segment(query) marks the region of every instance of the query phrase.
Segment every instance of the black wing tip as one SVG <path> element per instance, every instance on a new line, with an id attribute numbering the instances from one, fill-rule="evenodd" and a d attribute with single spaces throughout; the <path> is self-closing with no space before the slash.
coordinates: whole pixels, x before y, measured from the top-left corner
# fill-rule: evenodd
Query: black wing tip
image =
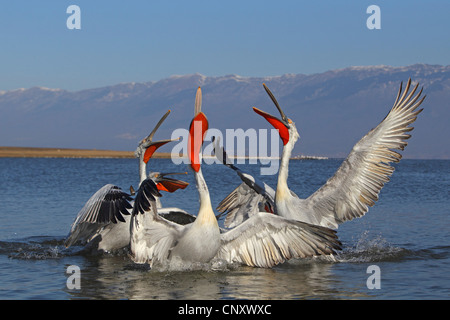
<path id="1" fill-rule="evenodd" d="M 139 188 L 135 199 L 135 203 L 132 211 L 132 215 L 143 214 L 147 211 L 149 211 L 152 205 L 151 202 L 156 201 L 156 197 L 160 198 L 162 196 L 157 188 L 156 183 L 150 178 L 146 178 L 141 184 Z"/>
<path id="2" fill-rule="evenodd" d="M 111 190 L 114 190 L 114 192 L 109 192 L 105 197 L 105 199 L 100 207 L 99 218 L 97 222 L 102 223 L 106 223 L 110 222 L 115 224 L 119 222 L 124 223 L 126 222 L 124 216 L 130 214 L 128 210 L 132 208 L 131 201 L 133 200 L 130 194 L 125 192 L 117 186 L 113 186 Z"/>

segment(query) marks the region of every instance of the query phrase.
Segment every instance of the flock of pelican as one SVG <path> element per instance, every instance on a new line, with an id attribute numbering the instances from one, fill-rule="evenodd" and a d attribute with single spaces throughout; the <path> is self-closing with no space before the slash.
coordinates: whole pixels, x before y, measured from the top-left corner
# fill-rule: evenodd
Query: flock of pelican
<path id="1" fill-rule="evenodd" d="M 269 268 L 291 259 L 319 256 L 332 256 L 342 247 L 336 232 L 339 224 L 363 216 L 378 198 L 378 194 L 395 169 L 389 163 L 400 161 L 401 155 L 394 149 L 403 150 L 413 128 L 409 126 L 423 109 L 418 109 L 425 96 L 420 99 L 423 88 L 416 94 L 418 83 L 410 92 L 411 82 L 410 78 L 404 91 L 401 84 L 393 107 L 381 123 L 359 140 L 333 176 L 320 188 L 306 199 L 300 199 L 288 186 L 288 168 L 292 150 L 300 136 L 293 121 L 286 116 L 273 94 L 264 83 L 264 88 L 280 113 L 280 118 L 258 109 L 252 108 L 278 130 L 283 146 L 276 189 L 234 166 L 221 146 L 218 140 L 214 141 L 216 156 L 227 166 L 235 171 L 243 182 L 217 206 L 218 216 L 214 213 L 207 184 L 203 176 L 200 155 L 204 137 L 209 125 L 206 115 L 202 111 L 202 89 L 198 88 L 195 99 L 195 112 L 189 128 L 188 149 L 189 167 L 194 175 L 199 195 L 199 209 L 197 215 L 192 215 L 180 208 L 161 206 L 161 192 L 173 192 L 187 187 L 188 183 L 167 176 L 181 173 L 169 173 L 147 172 L 147 163 L 157 148 L 173 140 L 152 141 L 154 134 L 169 114 L 170 110 L 162 117 L 150 134 L 139 143 L 134 155 L 139 159 L 139 187 L 136 193 L 131 187 L 129 194 L 113 184 L 106 184 L 91 197 L 77 215 L 65 243 L 66 247 L 79 243 L 98 250 L 109 251 L 129 247 L 134 263 L 154 265 L 167 265 L 174 261 L 208 263 L 216 259 L 256 267 Z M 224 228 L 219 228 L 218 217 L 225 215 Z"/>

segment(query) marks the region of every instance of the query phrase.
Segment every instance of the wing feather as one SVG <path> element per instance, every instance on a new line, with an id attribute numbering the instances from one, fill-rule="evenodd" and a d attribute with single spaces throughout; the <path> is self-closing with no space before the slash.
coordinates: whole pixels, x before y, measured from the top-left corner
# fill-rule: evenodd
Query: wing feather
<path id="1" fill-rule="evenodd" d="M 264 196 L 258 193 L 244 182 L 236 188 L 225 198 L 221 201 L 217 207 L 217 209 L 220 213 L 219 218 L 224 214 L 226 215 L 224 226 L 228 228 L 232 228 L 235 227 L 253 215 L 261 211 L 260 206 L 266 203 Z"/>
<path id="2" fill-rule="evenodd" d="M 335 250 L 340 250 L 341 245 L 334 230 L 297 221 L 291 220 L 265 212 L 259 212 L 251 217 L 235 228 L 226 232 L 221 235 L 221 246 L 216 257 L 227 261 L 231 263 L 235 262 L 258 267 L 270 268 L 289 259 L 309 257 L 317 255 L 327 255 L 335 253 Z"/>
<path id="3" fill-rule="evenodd" d="M 135 204 L 132 211 L 131 230 L 131 250 L 133 254 L 133 260 L 137 263 L 150 263 L 151 266 L 156 263 L 165 261 L 169 257 L 171 250 L 174 246 L 181 233 L 185 227 L 169 221 L 158 215 L 156 202 L 156 198 L 161 196 L 154 181 L 150 177 L 142 182 L 136 195 Z"/>
<path id="4" fill-rule="evenodd" d="M 90 198 L 79 212 L 71 227 L 71 230 L 65 242 L 65 246 L 68 247 L 78 241 L 84 242 L 88 241 L 103 228 L 110 223 L 125 222 L 123 215 L 130 215 L 129 211 L 132 207 L 131 203 L 132 199 L 130 195 L 123 191 L 118 187 L 111 184 L 107 184 L 101 188 Z"/>
<path id="5" fill-rule="evenodd" d="M 233 165 L 226 152 L 220 144 L 220 139 L 213 139 L 215 155 L 224 165 L 234 170 L 243 182 L 220 202 L 216 209 L 221 213 L 218 216 L 219 219 L 222 215 L 227 215 L 224 224 L 226 228 L 232 228 L 238 225 L 253 215 L 261 211 L 269 211 L 273 212 L 275 207 L 274 199 L 275 197 L 275 190 L 262 181 L 257 180 L 256 178 Z"/>
<path id="6" fill-rule="evenodd" d="M 423 88 L 414 96 L 419 84 L 417 84 L 408 94 L 411 84 L 410 78 L 404 92 L 401 85 L 394 104 L 391 110 L 379 125 L 373 129 L 358 142 L 333 176 L 318 190 L 303 202 L 302 207 L 316 216 L 321 225 L 336 228 L 341 223 L 364 215 L 370 206 L 373 206 L 378 199 L 378 195 L 384 184 L 388 182 L 394 170 L 390 163 L 399 162 L 402 157 L 400 153 L 391 149 L 403 150 L 407 144 L 406 140 L 412 136 L 408 133 L 414 128 L 408 126 L 416 120 L 418 115 L 423 109 L 416 110 L 425 99 L 424 95 L 419 101 Z"/>

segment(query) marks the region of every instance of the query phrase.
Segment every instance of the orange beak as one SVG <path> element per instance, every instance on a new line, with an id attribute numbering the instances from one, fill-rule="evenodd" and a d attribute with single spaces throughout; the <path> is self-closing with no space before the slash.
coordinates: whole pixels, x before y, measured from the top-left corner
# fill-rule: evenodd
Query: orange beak
<path id="1" fill-rule="evenodd" d="M 258 114 L 264 117 L 274 128 L 278 130 L 280 137 L 283 141 L 283 145 L 287 144 L 289 140 L 289 131 L 285 124 L 279 119 L 253 106 L 253 110 Z"/>
<path id="2" fill-rule="evenodd" d="M 167 143 L 173 141 L 177 141 L 175 140 L 165 140 L 157 141 L 153 142 L 153 137 L 156 132 L 160 126 L 171 112 L 171 110 L 168 110 L 165 115 L 161 118 L 155 127 L 149 135 L 141 141 L 136 151 L 140 155 L 142 151 L 142 149 L 145 149 L 143 160 L 145 163 L 149 163 L 148 162 L 156 150 Z"/>
<path id="3" fill-rule="evenodd" d="M 160 141 L 150 145 L 146 150 L 144 154 L 144 159 L 143 159 L 145 163 L 149 163 L 148 162 L 156 150 L 167 143 L 173 141 L 171 140 L 167 140 L 163 141 Z"/>
<path id="4" fill-rule="evenodd" d="M 167 179 L 162 181 L 158 183 L 157 184 L 157 189 L 160 191 L 164 191 L 172 193 L 179 189 L 184 189 L 190 184 L 188 183 L 180 180 L 170 179 L 165 178 Z"/>
<path id="5" fill-rule="evenodd" d="M 195 172 L 198 172 L 200 168 L 199 154 L 203 143 L 204 135 L 208 129 L 208 121 L 204 113 L 200 111 L 193 119 L 190 125 L 189 133 L 188 148 L 188 155 L 190 160 L 191 166 Z"/>

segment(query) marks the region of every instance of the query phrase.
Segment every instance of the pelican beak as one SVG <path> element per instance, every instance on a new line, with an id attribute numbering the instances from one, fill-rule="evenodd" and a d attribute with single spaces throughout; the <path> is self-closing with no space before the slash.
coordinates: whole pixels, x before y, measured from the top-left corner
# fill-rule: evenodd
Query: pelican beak
<path id="1" fill-rule="evenodd" d="M 165 177 L 168 175 L 170 175 L 187 174 L 187 172 L 183 172 L 185 173 L 162 173 L 158 175 L 156 179 L 157 185 L 157 189 L 161 191 L 164 191 L 172 193 L 179 189 L 184 189 L 190 184 L 186 182 L 181 180 Z"/>
<path id="2" fill-rule="evenodd" d="M 167 143 L 174 141 L 177 141 L 178 139 L 171 140 L 171 139 L 157 141 L 153 142 L 153 137 L 156 132 L 161 125 L 167 117 L 170 114 L 171 110 L 168 110 L 159 121 L 155 127 L 149 135 L 141 141 L 135 153 L 138 158 L 138 154 L 139 154 L 144 150 L 145 150 L 144 155 L 144 159 L 143 159 L 145 163 L 149 163 L 148 162 L 156 150 Z"/>
<path id="3" fill-rule="evenodd" d="M 197 92 L 196 90 L 195 104 L 195 108 L 194 115 L 196 115 L 201 112 L 202 102 L 202 94 L 201 87 L 198 87 Z"/>
<path id="4" fill-rule="evenodd" d="M 288 142 L 290 137 L 289 132 L 290 124 L 292 121 L 288 119 L 279 105 L 276 99 L 272 93 L 264 83 L 263 85 L 266 91 L 274 103 L 280 113 L 281 119 L 274 116 L 255 107 L 252 108 L 256 113 L 264 117 L 274 128 L 278 130 L 280 136 L 285 146 Z"/>
<path id="5" fill-rule="evenodd" d="M 190 125 L 189 133 L 188 146 L 188 155 L 192 169 L 196 172 L 198 172 L 200 168 L 200 164 L 199 155 L 203 142 L 205 133 L 208 129 L 208 121 L 204 113 L 200 111 L 193 119 Z"/>
<path id="6" fill-rule="evenodd" d="M 170 140 L 172 139 L 166 139 L 168 140 L 163 140 L 150 143 L 150 144 L 147 148 L 144 154 L 144 159 L 143 159 L 145 163 L 149 163 L 148 162 L 156 150 L 162 146 L 168 143 L 173 141 L 177 141 L 179 139 Z"/>

